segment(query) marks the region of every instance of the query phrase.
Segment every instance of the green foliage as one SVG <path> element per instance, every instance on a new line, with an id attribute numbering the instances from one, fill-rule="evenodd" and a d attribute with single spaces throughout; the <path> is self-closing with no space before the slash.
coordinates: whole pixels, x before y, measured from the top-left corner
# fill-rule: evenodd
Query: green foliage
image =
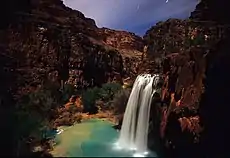
<path id="1" fill-rule="evenodd" d="M 64 84 L 64 87 L 62 91 L 60 91 L 60 85 L 55 82 L 46 82 L 43 87 L 42 89 L 48 91 L 50 94 L 51 92 L 51 97 L 54 98 L 58 98 L 60 104 L 64 104 L 68 101 L 71 96 L 76 94 L 77 92 L 75 87 L 73 86 L 75 85 L 69 84 Z"/>
<path id="2" fill-rule="evenodd" d="M 83 104 L 84 106 L 84 110 L 87 112 L 96 112 L 97 110 L 95 106 L 96 100 L 98 100 L 100 99 L 106 102 L 112 100 L 115 93 L 116 93 L 121 89 L 121 85 L 116 83 L 105 83 L 107 84 L 103 84 L 101 88 L 96 87 L 88 89 L 87 90 L 83 92 L 82 97 Z"/>
<path id="3" fill-rule="evenodd" d="M 190 37 L 186 39 L 185 39 L 184 43 L 185 41 L 184 45 L 185 43 L 185 46 L 189 48 L 189 47 L 194 46 L 201 45 L 205 44 L 205 40 L 203 36 L 201 35 L 196 36 L 194 39 L 192 39 Z"/>
<path id="4" fill-rule="evenodd" d="M 114 108 L 116 114 L 117 113 L 119 114 L 125 112 L 126 105 L 128 101 L 128 100 L 131 90 L 130 88 L 125 88 L 127 89 L 123 89 L 117 92 L 114 97 L 112 101 L 112 104 Z"/>
<path id="5" fill-rule="evenodd" d="M 65 84 L 64 87 L 62 94 L 62 100 L 65 104 L 71 96 L 75 94 L 76 94 L 76 90 L 74 86 L 70 84 Z"/>
<path id="6" fill-rule="evenodd" d="M 122 88 L 120 84 L 114 83 L 105 83 L 107 84 L 103 84 L 101 90 L 100 88 L 100 92 L 99 94 L 100 98 L 104 101 L 108 101 L 113 99 L 114 94 L 116 93 Z"/>
<path id="7" fill-rule="evenodd" d="M 205 43 L 205 40 L 203 36 L 201 35 L 197 35 L 199 36 L 196 36 L 193 42 L 194 45 L 201 45 Z"/>
<path id="8" fill-rule="evenodd" d="M 96 110 L 95 107 L 95 103 L 98 98 L 99 98 L 99 94 L 100 90 L 98 87 L 94 87 L 94 88 L 87 89 L 87 90 L 83 92 L 82 96 L 82 100 L 84 107 L 84 111 L 90 112 Z"/>
<path id="9" fill-rule="evenodd" d="M 59 98 L 60 93 L 59 95 L 58 87 L 52 87 L 53 85 L 49 87 L 43 87 L 40 89 L 36 91 L 26 95 L 22 97 L 20 101 L 18 102 L 15 115 L 16 119 L 16 126 L 17 131 L 15 137 L 18 139 L 24 139 L 29 137 L 33 137 L 34 139 L 38 141 L 42 139 L 44 131 L 48 130 L 50 118 L 52 117 L 56 108 L 59 104 L 60 99 Z"/>

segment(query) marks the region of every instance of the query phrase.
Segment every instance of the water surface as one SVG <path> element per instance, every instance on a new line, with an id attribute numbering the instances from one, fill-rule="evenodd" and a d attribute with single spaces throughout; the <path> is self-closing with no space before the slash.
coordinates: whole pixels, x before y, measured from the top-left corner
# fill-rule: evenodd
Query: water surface
<path id="1" fill-rule="evenodd" d="M 131 151 L 127 151 L 119 149 L 115 144 L 118 138 L 119 134 L 119 132 L 112 127 L 112 124 L 107 121 L 99 120 L 95 119 L 93 120 L 88 120 L 79 124 L 74 125 L 74 126 L 64 128 L 64 132 L 63 132 L 55 137 L 57 144 L 54 148 L 54 149 L 51 153 L 56 157 L 120 157 L 124 156 L 127 157 L 131 157 L 135 154 Z M 151 152 L 149 156 L 156 156 L 155 152 Z"/>

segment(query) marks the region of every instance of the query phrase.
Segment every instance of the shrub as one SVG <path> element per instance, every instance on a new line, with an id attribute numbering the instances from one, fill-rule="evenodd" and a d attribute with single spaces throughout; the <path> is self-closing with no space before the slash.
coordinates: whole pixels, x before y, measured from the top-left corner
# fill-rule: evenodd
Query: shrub
<path id="1" fill-rule="evenodd" d="M 131 89 L 130 89 L 126 88 L 128 89 L 123 89 L 116 93 L 112 101 L 112 106 L 113 104 L 114 111 L 116 114 L 120 114 L 124 112 L 125 112 L 126 105 L 128 101 L 131 91 Z"/>
<path id="2" fill-rule="evenodd" d="M 76 93 L 75 88 L 71 85 L 64 85 L 64 88 L 62 92 L 60 90 L 60 86 L 58 83 L 47 81 L 45 81 L 41 87 L 35 91 L 25 95 L 18 99 L 18 101 L 15 107 L 14 120 L 14 129 L 17 130 L 14 135 L 15 144 L 20 144 L 20 149 L 17 149 L 19 153 L 25 151 L 23 150 L 28 148 L 27 143 L 26 145 L 27 140 L 31 139 L 31 143 L 40 142 L 46 138 L 46 132 L 52 129 L 51 123 L 54 118 L 56 119 L 58 113 L 57 108 L 59 105 L 63 105 L 72 95 Z M 76 117 L 69 112 L 64 114 L 64 116 L 56 121 L 57 123 L 60 122 L 62 124 L 71 124 L 75 118 L 78 123 L 81 119 L 81 116 Z M 72 106 L 74 112 L 76 110 L 74 106 Z M 68 116 L 73 116 L 71 118 Z"/>
<path id="3" fill-rule="evenodd" d="M 95 105 L 96 101 L 99 97 L 99 93 L 100 89 L 98 87 L 94 87 L 94 88 L 87 89 L 87 90 L 83 92 L 82 96 L 82 100 L 84 108 L 85 113 L 86 112 L 95 113 L 97 112 L 97 109 Z"/>
<path id="4" fill-rule="evenodd" d="M 16 122 L 15 124 L 17 131 L 14 137 L 18 140 L 24 140 L 30 137 L 34 137 L 34 141 L 41 141 L 43 138 L 44 131 L 49 130 L 50 126 L 50 120 L 53 116 L 56 113 L 53 113 L 58 105 L 59 105 L 60 97 L 60 92 L 58 91 L 58 87 L 55 86 L 50 84 L 49 88 L 44 86 L 36 91 L 33 92 L 22 97 L 16 106 L 16 110 L 15 114 Z"/>
<path id="5" fill-rule="evenodd" d="M 83 92 L 82 97 L 82 99 L 84 107 L 84 111 L 87 112 L 91 113 L 95 113 L 99 110 L 98 109 L 96 106 L 96 102 L 97 100 L 101 100 L 105 102 L 108 102 L 112 100 L 115 94 L 116 93 L 121 89 L 121 85 L 116 83 L 105 83 L 107 84 L 103 84 L 101 88 L 96 87 L 87 89 L 87 90 Z"/>
<path id="6" fill-rule="evenodd" d="M 112 100 L 116 92 L 117 93 L 122 87 L 120 84 L 116 83 L 105 83 L 107 84 L 103 84 L 101 89 L 100 90 L 100 95 L 99 93 L 100 99 L 102 99 L 104 101 L 108 101 Z"/>
<path id="7" fill-rule="evenodd" d="M 71 96 L 77 93 L 76 90 L 76 89 L 73 85 L 69 84 L 65 84 L 64 87 L 63 91 L 62 92 L 62 101 L 65 103 L 68 101 Z"/>

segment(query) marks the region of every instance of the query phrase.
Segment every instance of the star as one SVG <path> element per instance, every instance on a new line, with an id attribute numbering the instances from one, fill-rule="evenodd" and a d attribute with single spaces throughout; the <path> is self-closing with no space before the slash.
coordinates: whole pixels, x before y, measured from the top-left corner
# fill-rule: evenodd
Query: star
<path id="1" fill-rule="evenodd" d="M 166 2 L 167 4 L 169 0 L 166 0 Z"/>

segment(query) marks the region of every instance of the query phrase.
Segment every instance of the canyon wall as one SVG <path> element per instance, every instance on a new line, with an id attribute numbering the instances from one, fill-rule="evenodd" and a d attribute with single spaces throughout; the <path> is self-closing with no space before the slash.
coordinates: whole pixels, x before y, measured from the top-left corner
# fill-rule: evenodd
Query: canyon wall
<path id="1" fill-rule="evenodd" d="M 216 23 L 216 25 L 221 25 L 227 28 L 225 34 L 226 38 L 225 38 L 215 45 L 210 53 L 207 57 L 208 60 L 205 74 L 206 76 L 205 81 L 204 79 L 205 91 L 201 98 L 199 109 L 199 113 L 202 125 L 205 127 L 201 135 L 201 148 L 204 153 L 204 156 L 209 157 L 228 157 L 230 156 L 228 148 L 229 140 L 230 140 L 229 133 L 229 123 L 227 122 L 230 108 L 229 105 L 229 99 L 230 79 L 228 73 L 227 73 L 230 67 L 229 59 L 230 60 L 229 48 L 230 44 L 230 19 L 227 15 L 229 14 L 230 10 L 229 11 L 228 1 L 224 0 L 217 1 L 213 0 L 202 0 L 190 17 L 196 20 L 205 20 L 212 21 Z"/>
<path id="2" fill-rule="evenodd" d="M 51 81 L 60 85 L 64 83 L 73 84 L 79 89 L 100 85 L 110 81 L 123 82 L 123 79 L 129 77 L 134 78 L 139 72 L 160 73 L 165 78 L 161 98 L 155 101 L 156 105 L 152 111 L 152 119 L 156 128 L 155 135 L 159 135 L 163 144 L 172 156 L 201 156 L 201 152 L 206 156 L 217 156 L 221 153 L 227 154 L 228 132 L 227 118 L 229 109 L 228 102 L 229 95 L 228 90 L 230 89 L 228 71 L 230 67 L 229 62 L 229 19 L 226 15 L 229 11 L 225 1 L 203 0 L 197 5 L 196 9 L 191 15 L 190 19 L 184 20 L 170 19 L 165 22 L 161 22 L 149 29 L 143 39 L 132 33 L 97 27 L 94 20 L 85 17 L 81 12 L 73 10 L 67 7 L 59 0 L 23 0 L 19 3 L 15 0 L 8 0 L 4 5 L 0 5 L 0 15 L 1 19 L 0 30 L 0 69 L 1 83 L 0 100 L 1 107 L 0 114 L 3 127 L 3 135 L 7 138 L 2 141 L 5 151 L 16 145 L 12 137 L 14 100 L 33 91 L 43 84 Z M 7 117 L 9 122 L 5 121 Z"/>
<path id="3" fill-rule="evenodd" d="M 145 42 L 147 45 L 147 52 L 143 64 L 143 69 L 139 72 L 161 73 L 165 80 L 161 96 L 161 100 L 154 109 L 152 116 L 161 123 L 154 123 L 160 133 L 161 141 L 166 148 L 170 156 L 183 157 L 212 156 L 218 156 L 221 154 L 227 154 L 224 146 L 226 143 L 223 137 L 227 137 L 226 125 L 222 126 L 219 123 L 226 121 L 227 102 L 227 90 L 229 79 L 226 74 L 229 65 L 227 61 L 229 57 L 227 53 L 228 49 L 228 35 L 229 31 L 228 18 L 224 18 L 224 14 L 228 11 L 225 6 L 225 1 L 221 2 L 207 1 L 203 0 L 197 5 L 196 10 L 192 13 L 190 19 L 184 20 L 170 19 L 164 22 L 160 22 L 155 26 L 149 29 L 144 37 Z M 224 12 L 217 12 L 218 8 L 223 8 Z M 213 153 L 209 151 L 212 149 Z"/>
<path id="4" fill-rule="evenodd" d="M 0 28 L 0 84 L 1 88 L 0 95 L 0 110 L 2 126 L 1 134 L 5 138 L 1 141 L 3 149 L 2 155 L 17 154 L 19 140 L 16 139 L 15 113 L 16 103 L 20 101 L 22 96 L 29 94 L 35 91 L 44 84 L 49 85 L 55 84 L 62 89 L 64 84 L 72 84 L 79 90 L 94 86 L 101 86 L 101 84 L 108 82 L 117 82 L 122 83 L 124 78 L 128 77 L 134 74 L 135 68 L 131 69 L 131 64 L 134 58 L 139 58 L 141 53 L 142 39 L 134 34 L 120 31 L 110 30 L 108 32 L 103 28 L 98 28 L 93 20 L 84 16 L 81 12 L 66 7 L 61 0 L 24 0 L 20 1 L 14 0 L 10 0 L 1 2 L 0 9 L 0 15 L 1 19 Z M 131 43 L 141 43 L 133 49 L 128 45 Z M 126 47 L 130 56 L 124 57 Z M 108 36 L 109 40 L 105 40 Z"/>
<path id="5" fill-rule="evenodd" d="M 143 53 L 144 47 L 144 42 L 142 38 L 138 36 L 133 33 L 128 32 L 124 31 L 113 30 L 106 28 L 101 28 L 99 31 L 100 37 L 102 37 L 102 41 L 108 45 L 113 47 L 117 49 L 121 54 L 123 60 L 124 70 L 124 78 L 130 77 L 133 79 L 137 76 L 139 69 L 139 65 L 141 62 L 143 58 L 144 52 Z"/>
<path id="6" fill-rule="evenodd" d="M 59 0 L 34 0 L 27 3 L 28 8 L 23 10 L 14 12 L 12 22 L 8 22 L 5 28 L 1 30 L 2 36 L 2 42 L 1 46 L 8 56 L 17 59 L 17 64 L 13 66 L 18 75 L 16 79 L 18 91 L 29 91 L 39 85 L 46 81 L 56 81 L 60 84 L 65 83 L 73 84 L 80 89 L 92 86 L 99 86 L 104 83 L 114 81 L 122 83 L 122 79 L 136 74 L 137 65 L 131 66 L 134 61 L 140 60 L 142 54 L 143 42 L 141 38 L 131 33 L 123 31 L 118 31 L 97 27 L 94 20 L 87 18 L 80 12 L 64 6 L 63 2 Z M 7 68 L 11 69 L 12 65 Z"/>

